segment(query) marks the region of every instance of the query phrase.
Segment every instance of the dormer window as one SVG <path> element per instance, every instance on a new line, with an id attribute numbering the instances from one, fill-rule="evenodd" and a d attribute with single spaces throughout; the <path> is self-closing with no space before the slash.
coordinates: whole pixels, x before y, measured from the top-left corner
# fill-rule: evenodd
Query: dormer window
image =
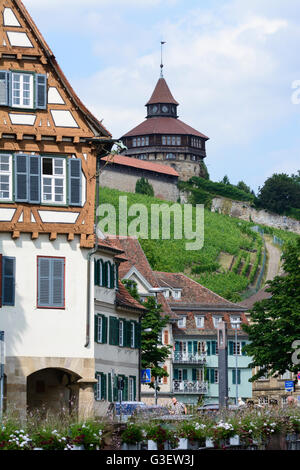
<path id="1" fill-rule="evenodd" d="M 177 300 L 181 299 L 181 290 L 174 290 L 172 293 L 172 297 Z"/>
<path id="2" fill-rule="evenodd" d="M 204 328 L 204 316 L 197 316 L 196 318 L 195 316 L 196 326 L 198 328 Z"/>
<path id="3" fill-rule="evenodd" d="M 240 329 L 240 324 L 241 320 L 240 316 L 231 316 L 230 319 L 231 323 L 231 327 L 234 328 Z"/>
<path id="4" fill-rule="evenodd" d="M 220 322 L 222 321 L 222 317 L 220 316 L 214 316 L 213 319 L 213 323 L 215 328 L 217 328 Z"/>
<path id="5" fill-rule="evenodd" d="M 183 317 L 179 319 L 177 323 L 179 329 L 180 328 L 185 328 L 186 326 L 186 317 Z"/>
<path id="6" fill-rule="evenodd" d="M 164 296 L 165 298 L 169 298 L 170 296 L 170 292 L 171 291 L 168 290 L 164 291 Z"/>

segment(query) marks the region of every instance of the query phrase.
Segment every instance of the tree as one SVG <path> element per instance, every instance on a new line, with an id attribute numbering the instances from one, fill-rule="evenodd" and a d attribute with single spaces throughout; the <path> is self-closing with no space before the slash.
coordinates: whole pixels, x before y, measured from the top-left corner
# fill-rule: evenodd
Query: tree
<path id="1" fill-rule="evenodd" d="M 168 316 L 163 317 L 161 316 L 162 306 L 156 302 L 156 297 L 150 296 L 143 304 L 140 300 L 136 282 L 131 280 L 123 280 L 122 282 L 125 286 L 130 294 L 146 308 L 146 313 L 143 315 L 141 323 L 141 365 L 143 369 L 151 368 L 151 374 L 155 379 L 159 377 L 168 377 L 169 374 L 158 364 L 165 362 L 170 353 L 170 346 L 162 346 L 161 333 L 163 329 L 167 324 L 169 320 Z M 153 389 L 155 386 L 153 381 L 149 386 Z"/>
<path id="2" fill-rule="evenodd" d="M 259 188 L 258 202 L 260 206 L 268 210 L 279 214 L 288 213 L 290 209 L 294 208 L 299 209 L 300 207 L 300 186 L 297 175 L 288 176 L 287 174 L 273 174 L 273 176 L 267 179 L 262 188 Z"/>
<path id="3" fill-rule="evenodd" d="M 236 187 L 241 190 L 247 193 L 251 194 L 251 189 L 245 182 L 242 181 L 238 182 L 238 183 Z"/>
<path id="4" fill-rule="evenodd" d="M 275 277 L 274 281 L 270 281 L 267 291 L 271 293 L 271 297 L 255 304 L 251 312 L 251 325 L 243 325 L 244 331 L 248 334 L 250 343 L 245 348 L 246 353 L 253 358 L 250 367 L 260 367 L 259 372 L 252 377 L 251 381 L 254 381 L 266 374 L 271 375 L 283 374 L 287 371 L 296 372 L 299 370 L 299 365 L 295 364 L 293 356 L 295 352 L 293 348 L 294 341 L 300 341 L 300 238 L 294 243 L 289 243 L 284 250 L 283 257 L 285 275 Z"/>
<path id="5" fill-rule="evenodd" d="M 230 184 L 230 181 L 227 175 L 226 174 L 220 182 L 223 184 L 228 185 Z"/>
<path id="6" fill-rule="evenodd" d="M 141 194 L 147 195 L 150 196 L 154 196 L 154 191 L 153 187 L 146 178 L 143 177 L 138 180 L 137 179 L 136 185 L 135 192 Z"/>

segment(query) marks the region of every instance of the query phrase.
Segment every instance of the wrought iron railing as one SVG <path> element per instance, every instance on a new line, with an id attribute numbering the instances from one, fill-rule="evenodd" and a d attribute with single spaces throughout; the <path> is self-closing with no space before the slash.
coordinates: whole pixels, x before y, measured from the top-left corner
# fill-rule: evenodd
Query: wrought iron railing
<path id="1" fill-rule="evenodd" d="M 175 351 L 174 353 L 173 351 L 173 363 L 180 363 L 201 364 L 205 364 L 206 362 L 206 355 L 202 354 L 184 353 Z"/>
<path id="2" fill-rule="evenodd" d="M 195 381 L 182 381 L 174 380 L 173 383 L 173 393 L 181 393 L 186 394 L 184 393 L 199 394 L 207 394 L 208 392 L 208 384 L 207 382 Z"/>

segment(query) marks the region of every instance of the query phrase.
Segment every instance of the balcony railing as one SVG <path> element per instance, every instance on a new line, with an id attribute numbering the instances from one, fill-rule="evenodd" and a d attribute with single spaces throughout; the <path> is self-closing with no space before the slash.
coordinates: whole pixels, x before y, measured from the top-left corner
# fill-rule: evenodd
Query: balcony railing
<path id="1" fill-rule="evenodd" d="M 208 384 L 207 382 L 195 381 L 182 381 L 174 380 L 173 383 L 173 393 L 192 394 L 207 394 L 208 392 Z"/>
<path id="2" fill-rule="evenodd" d="M 205 364 L 206 362 L 206 357 L 203 353 L 202 355 L 198 354 L 186 353 L 177 352 L 173 352 L 173 363 L 182 364 Z"/>

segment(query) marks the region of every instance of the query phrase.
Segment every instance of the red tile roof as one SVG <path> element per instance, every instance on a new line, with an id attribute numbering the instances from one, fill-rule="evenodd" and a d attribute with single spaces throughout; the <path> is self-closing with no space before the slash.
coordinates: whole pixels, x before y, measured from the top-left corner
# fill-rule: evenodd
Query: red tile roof
<path id="1" fill-rule="evenodd" d="M 167 104 L 173 104 L 177 105 L 179 104 L 174 98 L 164 78 L 160 78 L 157 83 L 153 93 L 150 99 L 147 103 L 147 105 L 154 104 L 160 104 L 158 103 Z"/>
<path id="2" fill-rule="evenodd" d="M 156 173 L 160 173 L 178 177 L 179 175 L 176 170 L 169 166 L 153 162 L 146 161 L 137 159 L 137 158 L 128 157 L 120 155 L 110 155 L 100 159 L 107 162 L 109 162 L 112 164 L 121 165 L 135 168 L 147 171 L 151 171 Z"/>
<path id="3" fill-rule="evenodd" d="M 160 134 L 192 135 L 194 136 L 201 137 L 207 140 L 210 138 L 206 136 L 178 119 L 170 117 L 151 117 L 146 120 L 130 131 L 121 138 L 130 137 L 143 135 Z"/>
<path id="4" fill-rule="evenodd" d="M 265 288 L 259 291 L 255 294 L 247 299 L 241 302 L 240 305 L 244 306 L 245 308 L 252 309 L 255 303 L 263 300 L 268 299 L 272 297 L 271 293 L 266 292 L 266 286 Z"/>
<path id="5" fill-rule="evenodd" d="M 204 316 L 204 328 L 197 328 L 195 321 L 195 316 L 197 316 L 197 312 L 183 312 L 186 317 L 186 328 L 179 328 L 177 323 L 173 323 L 173 334 L 176 336 L 199 336 L 216 335 L 217 330 L 214 326 L 212 313 L 205 313 L 201 312 L 201 316 Z M 232 327 L 230 319 L 231 315 L 236 315 L 236 312 L 228 312 L 224 313 L 220 313 L 220 315 L 227 325 L 228 331 L 228 336 L 232 338 L 235 334 L 235 328 Z M 242 324 L 247 324 L 249 323 L 245 314 L 241 312 L 240 316 Z M 237 332 L 238 337 L 247 337 L 247 334 L 240 327 Z"/>
<path id="6" fill-rule="evenodd" d="M 138 301 L 133 298 L 123 284 L 119 281 L 117 294 L 116 295 L 116 301 L 118 306 L 123 307 L 131 308 L 140 311 L 140 313 L 144 313 L 146 311 L 145 307 L 141 305 Z"/>
<path id="7" fill-rule="evenodd" d="M 161 287 L 168 287 L 176 289 L 182 289 L 181 298 L 177 300 L 169 297 L 168 302 L 171 307 L 177 307 L 181 306 L 185 308 L 191 307 L 210 309 L 213 311 L 213 307 L 220 308 L 238 310 L 236 309 L 246 310 L 242 306 L 233 303 L 223 298 L 197 282 L 180 273 L 174 273 L 158 272 L 154 272 Z"/>

